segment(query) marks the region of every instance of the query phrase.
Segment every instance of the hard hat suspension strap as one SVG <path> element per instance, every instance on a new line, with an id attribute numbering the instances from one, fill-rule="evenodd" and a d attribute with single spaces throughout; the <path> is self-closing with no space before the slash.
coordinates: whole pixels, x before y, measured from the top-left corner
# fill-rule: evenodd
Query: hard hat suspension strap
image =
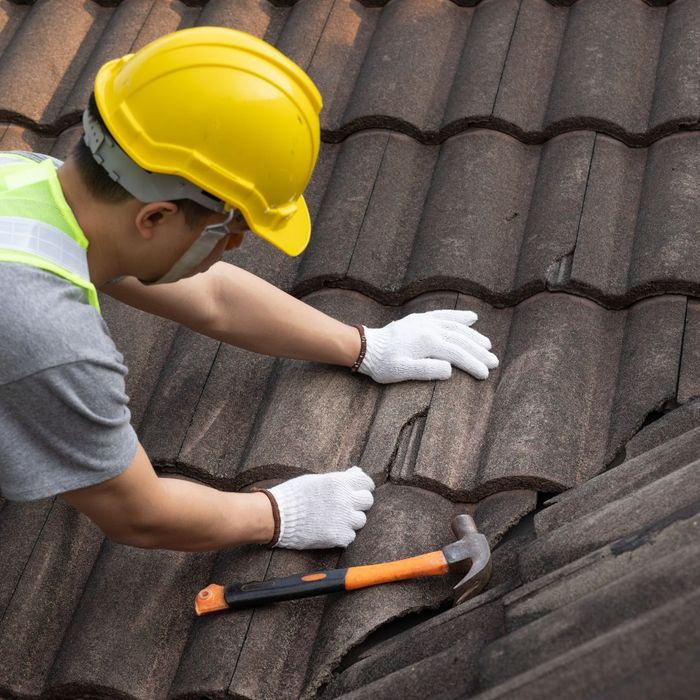
<path id="1" fill-rule="evenodd" d="M 151 284 L 158 284 L 174 282 L 180 279 L 197 267 L 210 255 L 220 240 L 230 234 L 226 226 L 234 217 L 236 210 L 231 210 L 227 218 L 223 223 L 207 226 L 199 237 L 172 267 L 166 274 Z"/>
<path id="2" fill-rule="evenodd" d="M 224 202 L 210 195 L 182 177 L 147 171 L 134 162 L 102 127 L 86 108 L 83 115 L 84 141 L 89 148 L 97 162 L 102 166 L 112 179 L 116 181 L 133 196 L 142 202 L 169 201 L 183 199 L 190 199 L 215 212 L 224 212 L 226 206 Z"/>

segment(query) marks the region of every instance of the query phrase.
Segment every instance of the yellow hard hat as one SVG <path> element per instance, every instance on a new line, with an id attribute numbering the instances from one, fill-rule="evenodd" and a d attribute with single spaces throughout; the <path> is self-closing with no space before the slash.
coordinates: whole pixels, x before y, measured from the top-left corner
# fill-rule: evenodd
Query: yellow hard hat
<path id="1" fill-rule="evenodd" d="M 310 238 L 310 216 L 302 194 L 310 178 L 319 152 L 321 96 L 309 77 L 298 66 L 269 44 L 249 34 L 223 27 L 200 27 L 178 31 L 155 40 L 136 53 L 106 63 L 99 71 L 94 85 L 98 109 L 116 143 L 143 170 L 180 177 L 242 212 L 251 230 L 289 255 L 300 254 Z"/>

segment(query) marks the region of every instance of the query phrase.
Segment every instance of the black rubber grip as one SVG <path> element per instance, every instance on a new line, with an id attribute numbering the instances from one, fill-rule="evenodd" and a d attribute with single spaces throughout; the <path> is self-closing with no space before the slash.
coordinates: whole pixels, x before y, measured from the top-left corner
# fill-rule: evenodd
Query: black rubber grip
<path id="1" fill-rule="evenodd" d="M 231 609 L 239 609 L 269 603 L 326 594 L 345 590 L 345 579 L 347 568 L 302 575 L 297 575 L 261 581 L 256 581 L 243 584 L 232 584 L 224 586 L 224 599 Z"/>

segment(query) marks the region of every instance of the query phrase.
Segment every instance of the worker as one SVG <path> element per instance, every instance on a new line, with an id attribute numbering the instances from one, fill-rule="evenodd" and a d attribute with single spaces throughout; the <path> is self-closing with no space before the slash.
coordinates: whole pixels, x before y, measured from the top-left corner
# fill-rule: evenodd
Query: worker
<path id="1" fill-rule="evenodd" d="M 301 254 L 310 239 L 310 218 L 303 196 L 319 151 L 321 95 L 301 68 L 260 39 L 231 29 L 201 26 L 161 37 L 134 54 L 107 63 L 99 70 L 83 120 L 84 134 L 64 163 L 37 153 L 0 152 L 0 490 L 6 499 L 22 501 L 58 496 L 90 518 L 110 539 L 138 547 L 204 552 L 250 542 L 297 549 L 348 546 L 364 523 L 373 499 L 374 481 L 356 465 L 340 472 L 302 475 L 260 492 L 227 492 L 182 479 L 157 476 L 132 427 L 124 380 L 127 370 L 100 314 L 98 290 L 133 307 L 171 319 L 212 338 L 267 355 L 343 365 L 381 382 L 448 379 L 453 365 L 483 380 L 498 363 L 488 339 L 471 327 L 477 316 L 469 311 L 445 310 L 409 315 L 382 328 L 353 327 L 337 321 L 240 268 L 220 260 L 224 252 L 238 247 L 245 231 L 251 231 L 289 255 Z"/>

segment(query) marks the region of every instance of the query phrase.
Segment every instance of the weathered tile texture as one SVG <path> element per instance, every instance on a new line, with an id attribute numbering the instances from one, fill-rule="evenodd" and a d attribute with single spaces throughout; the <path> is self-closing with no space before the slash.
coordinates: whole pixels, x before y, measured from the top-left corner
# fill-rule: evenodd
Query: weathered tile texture
<path id="1" fill-rule="evenodd" d="M 190 26 L 216 24 L 244 29 L 273 43 L 303 67 L 320 86 L 327 102 L 322 124 L 329 138 L 337 139 L 369 126 L 390 127 L 432 143 L 473 125 L 496 127 L 528 141 L 541 141 L 565 130 L 594 127 L 633 144 L 647 144 L 679 127 L 698 126 L 700 58 L 694 50 L 699 8 L 693 0 L 678 0 L 667 7 L 652 7 L 642 2 L 612 3 L 601 0 L 583 0 L 565 8 L 540 0 L 470 3 L 466 7 L 448 0 L 405 0 L 366 6 L 354 0 L 305 0 L 286 7 L 260 0 L 231 3 L 218 0 L 197 4 L 156 0 L 123 1 L 116 8 L 79 0 L 40 2 L 30 6 L 4 1 L 0 5 L 2 63 L 0 69 L 0 119 L 14 119 L 54 131 L 76 122 L 97 69 L 103 62 L 134 50 L 163 33 Z M 39 62 L 35 57 L 36 45 L 46 53 Z M 27 76 L 22 82 L 13 79 L 20 69 Z"/>
<path id="2" fill-rule="evenodd" d="M 351 136 L 341 144 L 324 144 L 306 195 L 315 228 L 311 243 L 301 258 L 287 258 L 252 234 L 228 259 L 299 297 L 329 286 L 353 289 L 384 303 L 399 304 L 427 291 L 456 290 L 500 306 L 511 306 L 541 291 L 567 292 L 590 298 L 606 308 L 625 308 L 636 301 L 664 293 L 700 296 L 700 240 L 694 222 L 700 218 L 700 137 L 696 131 L 664 137 L 647 148 L 630 148 L 619 141 L 587 130 L 559 135 L 541 145 L 528 145 L 495 130 L 476 129 L 452 137 L 439 146 L 425 145 L 396 132 L 371 130 Z M 42 150 L 66 158 L 79 135 L 79 128 L 68 129 L 56 140 L 11 126 L 0 128 L 0 148 Z M 697 381 L 689 364 L 684 379 L 685 398 L 697 394 Z M 688 312 L 689 350 L 692 362 L 692 336 L 697 325 L 693 305 Z"/>
<path id="3" fill-rule="evenodd" d="M 368 650 L 348 668 L 335 675 L 323 691 L 322 698 L 389 698 L 400 687 L 401 697 L 418 698 L 430 694 L 431 682 L 441 697 L 516 698 L 541 698 L 543 686 L 554 697 L 590 698 L 592 693 L 609 697 L 653 697 L 660 688 L 665 697 L 691 697 L 700 677 L 695 662 L 700 646 L 697 623 L 700 607 L 697 530 L 700 525 L 700 487 L 697 443 L 700 424 L 696 419 L 693 428 L 572 490 L 535 516 L 536 532 L 520 535 L 511 541 L 520 553 L 521 586 L 516 580 L 486 592 L 466 604 L 443 613 Z M 688 414 L 680 408 L 665 418 L 666 423 L 686 424 Z M 630 510 L 626 505 L 630 498 L 646 505 Z M 680 486 L 672 495 L 668 490 L 669 478 Z M 654 423 L 640 433 L 657 432 Z M 550 556 L 536 556 L 546 546 Z M 658 471 L 659 458 L 665 467 Z"/>
<path id="4" fill-rule="evenodd" d="M 532 488 L 552 491 L 573 486 L 600 472 L 651 413 L 676 397 L 686 310 L 686 298 L 666 295 L 639 302 L 626 310 L 607 310 L 591 301 L 564 294 L 539 294 L 512 308 L 495 309 L 476 299 L 452 293 L 430 293 L 396 309 L 384 307 L 355 292 L 328 290 L 305 296 L 306 302 L 344 321 L 380 325 L 407 313 L 438 308 L 474 309 L 481 317 L 476 326 L 490 338 L 502 363 L 486 382 L 478 382 L 456 370 L 450 382 L 381 386 L 362 376 L 352 376 L 346 369 L 252 356 L 182 329 L 179 333 L 153 392 L 141 435 L 148 453 L 158 463 L 220 486 L 237 488 L 258 480 L 312 471 L 323 474 L 357 462 L 377 480 L 422 486 L 456 498 L 473 501 L 504 488 Z"/>
<path id="5" fill-rule="evenodd" d="M 104 315 L 127 364 L 133 423 L 157 468 L 227 489 L 359 463 L 379 485 L 367 525 L 347 551 L 297 552 L 248 547 L 204 555 L 143 551 L 105 541 L 90 522 L 55 498 L 27 505 L 0 501 L 0 696 L 37 698 L 41 695 L 148 698 L 478 697 L 689 697 L 698 686 L 699 620 L 697 546 L 700 458 L 700 239 L 698 235 L 700 172 L 700 4 L 694 1 L 520 0 L 246 0 L 0 1 L 0 150 L 25 149 L 66 157 L 80 135 L 79 120 L 99 66 L 177 28 L 216 24 L 246 30 L 276 45 L 309 72 L 324 95 L 322 150 L 306 195 L 315 228 L 311 246 L 300 259 L 285 258 L 252 235 L 229 259 L 346 322 L 381 325 L 412 312 L 441 308 L 474 309 L 502 364 L 482 383 L 456 370 L 449 381 L 381 386 L 344 369 L 252 355 L 102 297 Z M 418 554 L 449 542 L 451 515 L 469 510 L 494 547 L 493 585 L 474 601 L 449 609 L 450 579 L 412 582 L 199 619 L 190 610 L 195 592 L 210 582 L 257 579 Z M 542 506 L 536 492 L 561 492 Z"/>

